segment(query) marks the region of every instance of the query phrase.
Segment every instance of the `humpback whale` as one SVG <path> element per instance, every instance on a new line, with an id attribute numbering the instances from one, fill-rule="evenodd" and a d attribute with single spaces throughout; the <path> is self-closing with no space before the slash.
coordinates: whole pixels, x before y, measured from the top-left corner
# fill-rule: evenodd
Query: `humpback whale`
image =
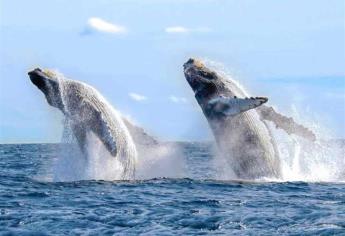
<path id="1" fill-rule="evenodd" d="M 87 136 L 90 132 L 94 133 L 101 141 L 110 154 L 121 162 L 124 168 L 122 179 L 130 179 L 134 178 L 137 153 L 136 148 L 131 135 L 129 129 L 141 139 L 148 140 L 147 142 L 155 142 L 155 140 L 147 135 L 144 131 L 128 122 L 124 120 L 121 116 L 105 99 L 97 90 L 89 85 L 78 81 L 67 79 L 54 72 L 47 70 L 42 70 L 38 68 L 28 72 L 31 81 L 37 88 L 43 92 L 49 105 L 59 109 L 68 120 L 72 131 L 82 152 L 87 156 L 87 144 L 86 140 Z"/>
<path id="2" fill-rule="evenodd" d="M 203 112 L 209 124 L 218 147 L 219 152 L 230 165 L 238 178 L 245 179 L 253 179 L 261 177 L 272 177 L 279 178 L 281 174 L 279 155 L 274 138 L 271 133 L 266 121 L 271 121 L 275 123 L 277 127 L 286 130 L 287 133 L 294 133 L 309 139 L 314 140 L 315 136 L 311 131 L 301 125 L 295 123 L 292 118 L 288 118 L 283 115 L 279 114 L 272 108 L 264 105 L 269 99 L 265 97 L 247 97 L 244 90 L 234 81 L 224 78 L 216 72 L 206 67 L 201 61 L 190 58 L 184 65 L 184 73 L 187 81 L 195 93 L 195 97 Z"/>

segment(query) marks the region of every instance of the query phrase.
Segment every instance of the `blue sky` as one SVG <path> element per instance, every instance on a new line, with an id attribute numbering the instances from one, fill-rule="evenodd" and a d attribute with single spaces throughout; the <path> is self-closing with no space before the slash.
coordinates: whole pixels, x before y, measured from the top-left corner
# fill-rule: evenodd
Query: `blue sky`
<path id="1" fill-rule="evenodd" d="M 232 75 L 246 87 L 251 94 L 269 96 L 269 104 L 290 115 L 297 110 L 298 119 L 318 124 L 336 137 L 345 137 L 345 1 L 297 0 L 283 1 L 269 0 L 261 1 L 173 0 L 71 1 L 30 1 L 0 0 L 0 142 L 54 142 L 60 140 L 62 115 L 56 109 L 49 107 L 43 96 L 30 82 L 26 74 L 29 69 L 37 66 L 57 69 L 68 77 L 93 85 L 119 110 L 157 136 L 169 140 L 201 140 L 210 138 L 209 128 L 183 75 L 182 64 L 190 57 L 206 58 L 222 63 Z"/>

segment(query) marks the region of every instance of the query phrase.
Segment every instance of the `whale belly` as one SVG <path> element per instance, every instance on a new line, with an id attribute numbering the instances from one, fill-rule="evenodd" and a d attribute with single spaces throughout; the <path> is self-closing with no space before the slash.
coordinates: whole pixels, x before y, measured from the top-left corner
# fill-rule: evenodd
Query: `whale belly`
<path id="1" fill-rule="evenodd" d="M 211 124 L 212 129 L 216 138 L 217 144 L 223 156 L 231 166 L 238 178 L 251 179 L 261 177 L 279 177 L 280 173 L 280 165 L 278 155 L 275 149 L 273 141 L 266 126 L 260 119 L 255 110 L 249 110 L 251 111 L 244 112 L 232 117 L 228 117 L 224 122 L 218 122 L 214 124 Z"/>

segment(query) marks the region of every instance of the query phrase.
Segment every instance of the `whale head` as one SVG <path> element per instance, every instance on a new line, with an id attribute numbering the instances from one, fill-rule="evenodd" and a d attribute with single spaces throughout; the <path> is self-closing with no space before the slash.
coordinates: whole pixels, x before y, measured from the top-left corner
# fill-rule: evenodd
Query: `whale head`
<path id="1" fill-rule="evenodd" d="M 63 112 L 64 112 L 64 107 L 60 89 L 59 82 L 58 78 L 57 78 L 56 74 L 48 70 L 42 70 L 39 68 L 37 68 L 33 70 L 28 72 L 28 74 L 32 83 L 39 89 L 43 92 L 49 105 L 50 105 L 59 109 Z"/>
<path id="2" fill-rule="evenodd" d="M 228 97 L 241 96 L 242 95 L 240 90 L 235 83 L 228 79 L 223 78 L 214 71 L 208 68 L 199 60 L 191 58 L 183 65 L 184 69 L 184 73 L 187 81 L 195 93 L 195 97 L 201 107 L 203 107 L 211 100 L 215 98 L 221 96 Z"/>
<path id="3" fill-rule="evenodd" d="M 268 101 L 268 98 L 262 97 L 248 98 L 242 88 L 234 81 L 230 78 L 224 77 L 212 70 L 208 68 L 199 60 L 191 58 L 184 65 L 184 72 L 186 79 L 193 90 L 197 101 L 208 119 L 215 119 L 217 120 L 226 118 L 257 107 Z"/>

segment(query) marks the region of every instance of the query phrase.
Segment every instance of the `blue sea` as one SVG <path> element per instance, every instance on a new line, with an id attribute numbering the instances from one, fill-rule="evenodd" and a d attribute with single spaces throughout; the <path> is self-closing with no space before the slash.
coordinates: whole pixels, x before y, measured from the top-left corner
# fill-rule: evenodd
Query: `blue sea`
<path id="1" fill-rule="evenodd" d="M 345 183 L 341 181 L 335 182 L 306 182 L 218 180 L 211 178 L 216 170 L 211 168 L 212 156 L 212 145 L 201 143 L 179 143 L 185 168 L 185 176 L 170 178 L 159 177 L 150 179 L 130 181 L 107 181 L 85 180 L 62 182 L 49 180 L 51 161 L 59 156 L 60 144 L 14 144 L 0 145 L 0 235 L 173 235 L 341 235 L 345 235 Z"/>

